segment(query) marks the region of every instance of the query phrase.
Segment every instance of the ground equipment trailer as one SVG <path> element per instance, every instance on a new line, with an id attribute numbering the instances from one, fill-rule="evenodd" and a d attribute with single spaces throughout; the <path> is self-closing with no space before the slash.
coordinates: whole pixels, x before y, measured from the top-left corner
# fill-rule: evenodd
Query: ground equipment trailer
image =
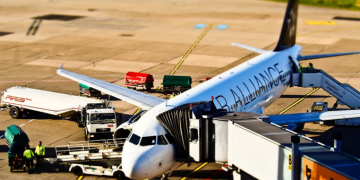
<path id="1" fill-rule="evenodd" d="M 79 83 L 79 85 L 80 97 L 82 94 L 86 94 L 89 97 L 100 97 L 101 95 L 101 91 L 99 91 L 95 89 L 81 83 Z"/>
<path id="2" fill-rule="evenodd" d="M 14 125 L 10 125 L 12 126 L 7 127 L 5 133 L 5 142 L 9 149 L 8 152 L 8 160 L 11 173 L 15 170 L 19 171 L 20 170 L 25 171 L 26 169 L 26 160 L 24 156 L 23 158 L 23 153 L 25 149 L 25 146 L 29 146 L 29 139 L 27 135 L 20 127 Z"/>
<path id="3" fill-rule="evenodd" d="M 154 87 L 153 84 L 154 80 L 152 75 L 144 73 L 133 72 L 129 72 L 126 74 L 125 81 L 125 86 L 128 88 L 132 88 L 136 89 L 137 88 L 141 88 L 148 91 L 153 87 Z"/>
<path id="4" fill-rule="evenodd" d="M 191 88 L 192 80 L 193 79 L 189 76 L 180 76 L 168 75 L 164 75 L 162 84 L 163 86 L 163 91 L 166 95 L 168 92 L 181 91 L 185 91 Z"/>
<path id="5" fill-rule="evenodd" d="M 343 119 L 327 121 L 317 121 L 313 123 L 318 123 L 328 125 L 337 125 L 354 126 L 360 126 L 360 118 L 354 118 L 350 119 Z M 337 109 L 337 103 L 331 108 L 329 110 L 328 105 L 328 103 L 326 102 L 314 102 L 309 112 L 322 112 L 340 110 L 346 110 L 344 109 Z"/>
<path id="6" fill-rule="evenodd" d="M 126 138 L 120 138 L 118 139 L 100 140 L 82 141 L 74 142 L 70 142 L 66 145 L 60 146 L 55 147 L 56 154 L 56 158 L 47 158 L 45 159 L 51 163 L 57 163 L 71 166 L 68 170 L 78 176 L 82 174 L 94 175 L 103 176 L 112 176 L 118 179 L 127 179 L 121 169 L 121 164 L 122 148 Z"/>

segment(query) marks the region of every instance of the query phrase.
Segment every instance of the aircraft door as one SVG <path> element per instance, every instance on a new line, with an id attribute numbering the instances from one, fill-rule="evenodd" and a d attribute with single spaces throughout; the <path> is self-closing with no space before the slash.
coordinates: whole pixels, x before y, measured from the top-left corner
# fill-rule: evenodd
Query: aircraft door
<path id="1" fill-rule="evenodd" d="M 201 128 L 202 119 L 190 119 L 189 136 L 190 134 L 189 141 L 189 153 L 190 155 L 194 161 L 198 162 L 202 161 L 203 158 L 201 156 L 202 148 L 201 143 L 200 126 Z"/>

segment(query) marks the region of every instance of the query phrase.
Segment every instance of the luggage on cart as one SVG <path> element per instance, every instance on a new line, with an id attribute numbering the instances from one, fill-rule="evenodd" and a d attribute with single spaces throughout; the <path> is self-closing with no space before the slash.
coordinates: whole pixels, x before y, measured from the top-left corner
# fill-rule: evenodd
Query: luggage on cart
<path id="1" fill-rule="evenodd" d="M 8 159 L 10 170 L 11 172 L 15 170 L 21 170 L 25 171 L 26 169 L 26 160 L 24 156 L 23 158 L 23 153 L 25 149 L 25 146 L 29 146 L 29 139 L 27 135 L 20 127 L 13 125 L 12 125 L 8 127 L 7 128 L 5 132 L 5 142 L 6 144 L 9 148 L 8 153 Z"/>

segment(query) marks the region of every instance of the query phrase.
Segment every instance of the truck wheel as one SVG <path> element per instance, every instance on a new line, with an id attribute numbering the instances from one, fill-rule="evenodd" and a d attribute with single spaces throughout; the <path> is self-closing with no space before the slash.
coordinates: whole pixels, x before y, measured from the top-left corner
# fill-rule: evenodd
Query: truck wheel
<path id="1" fill-rule="evenodd" d="M 89 141 L 88 140 L 87 130 L 85 128 L 85 141 Z"/>
<path id="2" fill-rule="evenodd" d="M 77 166 L 75 166 L 72 170 L 75 175 L 79 176 L 83 174 L 83 171 L 81 167 Z"/>
<path id="3" fill-rule="evenodd" d="M 76 118 L 77 118 L 77 123 L 78 127 L 84 127 L 84 126 L 81 120 L 81 116 L 79 113 Z"/>
<path id="4" fill-rule="evenodd" d="M 115 176 L 113 177 L 119 180 L 123 180 L 127 178 L 126 177 L 125 174 L 121 171 L 116 171 L 113 176 Z"/>
<path id="5" fill-rule="evenodd" d="M 12 107 L 11 107 L 9 111 L 9 115 L 14 119 L 17 119 L 21 117 L 21 114 L 18 108 L 14 106 Z"/>

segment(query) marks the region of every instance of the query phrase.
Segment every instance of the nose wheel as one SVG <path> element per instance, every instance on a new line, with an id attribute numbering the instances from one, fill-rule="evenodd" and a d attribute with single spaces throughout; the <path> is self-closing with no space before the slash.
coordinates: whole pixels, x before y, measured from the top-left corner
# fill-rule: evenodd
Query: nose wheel
<path id="1" fill-rule="evenodd" d="M 161 180 L 168 180 L 168 178 L 171 174 L 171 172 L 167 174 L 163 174 L 161 178 Z"/>

